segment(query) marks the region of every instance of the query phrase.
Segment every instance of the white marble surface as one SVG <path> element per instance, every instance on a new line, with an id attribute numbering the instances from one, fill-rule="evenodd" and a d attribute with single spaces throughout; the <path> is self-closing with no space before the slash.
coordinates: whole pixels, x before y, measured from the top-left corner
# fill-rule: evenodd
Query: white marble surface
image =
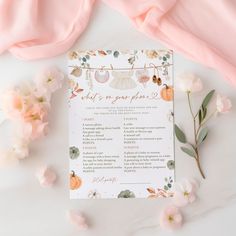
<path id="1" fill-rule="evenodd" d="M 89 236 L 149 236 L 158 235 L 163 236 L 171 234 L 162 230 L 158 227 L 158 216 L 161 208 L 169 203 L 170 199 L 148 200 L 89 200 L 85 201 L 69 200 L 68 181 L 68 157 L 67 153 L 68 147 L 68 128 L 66 94 L 66 86 L 54 96 L 50 119 L 50 132 L 47 138 L 38 141 L 33 144 L 31 157 L 22 162 L 19 168 L 0 170 L 0 235 L 9 236 L 26 236 L 30 235 L 39 236 L 49 236 L 53 235 L 62 236 L 82 235 Z M 176 142 L 176 175 L 178 180 L 184 177 L 195 177 L 200 180 L 199 200 L 184 210 L 186 223 L 182 229 L 172 234 L 185 236 L 206 235 L 235 235 L 236 231 L 234 223 L 236 215 L 236 179 L 235 175 L 236 159 L 235 139 L 236 135 L 236 97 L 235 88 L 224 81 L 221 75 L 210 69 L 188 60 L 183 56 L 175 54 L 175 75 L 187 70 L 195 72 L 203 78 L 205 88 L 201 95 L 214 88 L 222 94 L 226 94 L 232 99 L 234 107 L 231 113 L 217 118 L 210 123 L 211 131 L 201 153 L 203 166 L 207 179 L 202 181 L 191 158 L 187 157 L 180 151 L 178 142 Z M 160 43 L 149 39 L 137 31 L 126 18 L 102 4 L 98 3 L 89 26 L 75 46 L 83 49 L 100 48 L 125 49 L 158 48 L 163 47 Z M 16 82 L 30 79 L 40 68 L 53 64 L 58 66 L 66 72 L 66 62 L 65 55 L 48 60 L 29 62 L 19 61 L 6 53 L 0 56 L 0 89 L 4 88 Z M 42 189 L 38 184 L 34 174 L 35 170 L 42 164 L 51 164 L 57 171 L 59 179 L 55 187 L 51 189 Z M 91 227 L 88 231 L 79 233 L 65 220 L 65 211 L 71 208 L 77 208 L 84 212 L 90 220 Z M 176 122 L 184 126 L 187 131 L 191 127 L 191 118 L 187 108 L 185 96 L 177 91 L 175 103 Z M 5 124 L 0 127 L 0 140 L 6 139 Z"/>

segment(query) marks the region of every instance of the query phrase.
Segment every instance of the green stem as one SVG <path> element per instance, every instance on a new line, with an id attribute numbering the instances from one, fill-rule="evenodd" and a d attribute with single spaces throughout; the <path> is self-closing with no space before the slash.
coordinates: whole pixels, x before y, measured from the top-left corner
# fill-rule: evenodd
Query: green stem
<path id="1" fill-rule="evenodd" d="M 193 119 L 194 129 L 194 137 L 195 147 L 196 155 L 195 159 L 197 164 L 197 166 L 202 177 L 204 179 L 206 178 L 203 171 L 201 167 L 200 160 L 200 158 L 197 146 L 197 134 L 198 132 L 196 128 L 196 119 L 197 115 L 194 115 L 191 104 L 190 96 L 190 92 L 187 92 L 187 96 L 188 100 L 189 109 Z M 199 130 L 199 127 L 198 128 Z"/>
<path id="2" fill-rule="evenodd" d="M 187 92 L 188 103 L 191 114 L 193 118 L 194 120 L 195 118 L 192 108 L 190 98 L 190 92 Z"/>
<path id="3" fill-rule="evenodd" d="M 206 178 L 203 171 L 201 167 L 200 160 L 200 159 L 197 148 L 196 149 L 197 154 L 196 161 L 197 165 L 201 175 L 203 179 L 207 179 Z"/>

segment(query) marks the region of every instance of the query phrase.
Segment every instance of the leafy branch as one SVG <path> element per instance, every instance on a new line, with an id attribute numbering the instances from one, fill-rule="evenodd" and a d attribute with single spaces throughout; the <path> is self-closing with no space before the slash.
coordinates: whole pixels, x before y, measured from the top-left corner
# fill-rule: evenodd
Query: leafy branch
<path id="1" fill-rule="evenodd" d="M 208 110 L 207 107 L 213 96 L 215 92 L 215 90 L 211 90 L 205 97 L 201 105 L 196 114 L 194 114 L 191 103 L 191 93 L 187 91 L 187 96 L 189 109 L 192 117 L 193 123 L 193 130 L 194 142 L 192 143 L 188 142 L 186 136 L 182 130 L 175 124 L 174 128 L 175 130 L 175 134 L 178 140 L 186 146 L 181 146 L 181 150 L 189 156 L 194 158 L 201 175 L 204 179 L 206 178 L 201 166 L 200 160 L 199 149 L 202 144 L 206 139 L 208 135 L 208 129 L 205 125 L 209 120 L 215 113 L 215 112 L 210 115 L 207 117 Z M 198 120 L 198 125 L 197 123 Z"/>

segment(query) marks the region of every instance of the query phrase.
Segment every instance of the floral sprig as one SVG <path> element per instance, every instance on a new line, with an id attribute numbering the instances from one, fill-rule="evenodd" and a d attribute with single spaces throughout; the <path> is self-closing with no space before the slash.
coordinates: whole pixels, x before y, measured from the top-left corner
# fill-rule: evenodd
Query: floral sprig
<path id="1" fill-rule="evenodd" d="M 48 127 L 48 115 L 50 108 L 51 97 L 54 92 L 60 88 L 61 88 L 64 75 L 61 71 L 54 67 L 45 70 L 38 74 L 33 80 L 33 82 L 11 88 L 1 93 L 0 102 L 0 108 L 6 118 L 11 121 L 14 127 L 13 143 L 12 147 L 6 150 L 1 150 L 0 161 L 0 166 L 18 163 L 19 160 L 26 158 L 29 154 L 29 148 L 30 142 L 43 136 L 47 133 Z"/>
<path id="2" fill-rule="evenodd" d="M 179 79 L 178 84 L 180 89 L 186 93 L 188 102 L 189 109 L 192 117 L 193 123 L 193 132 L 194 140 L 193 142 L 189 142 L 186 137 L 185 133 L 175 124 L 175 134 L 178 140 L 186 146 L 181 146 L 181 150 L 188 155 L 194 158 L 201 175 L 204 179 L 206 178 L 201 166 L 199 150 L 203 143 L 206 139 L 209 131 L 206 125 L 208 121 L 218 113 L 226 113 L 231 109 L 232 105 L 230 100 L 226 96 L 217 95 L 216 103 L 216 107 L 214 111 L 208 116 L 208 106 L 213 97 L 215 90 L 211 90 L 205 97 L 196 113 L 194 113 L 193 108 L 191 102 L 191 94 L 197 92 L 201 91 L 203 87 L 201 79 L 197 77 L 193 74 L 186 74 Z"/>

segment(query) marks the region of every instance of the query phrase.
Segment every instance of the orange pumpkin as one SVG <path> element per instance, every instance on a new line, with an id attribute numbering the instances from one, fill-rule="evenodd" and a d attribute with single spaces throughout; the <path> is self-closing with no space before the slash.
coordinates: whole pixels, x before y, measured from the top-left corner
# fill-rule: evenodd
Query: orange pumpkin
<path id="1" fill-rule="evenodd" d="M 163 84 L 164 87 L 162 89 L 160 93 L 162 99 L 166 101 L 172 101 L 174 96 L 174 90 L 172 86 L 169 86 L 165 84 Z"/>
<path id="2" fill-rule="evenodd" d="M 79 188 L 80 188 L 80 187 L 82 183 L 82 181 L 80 177 L 76 175 L 74 171 L 72 171 L 70 175 L 70 188 L 71 190 L 75 190 Z"/>

